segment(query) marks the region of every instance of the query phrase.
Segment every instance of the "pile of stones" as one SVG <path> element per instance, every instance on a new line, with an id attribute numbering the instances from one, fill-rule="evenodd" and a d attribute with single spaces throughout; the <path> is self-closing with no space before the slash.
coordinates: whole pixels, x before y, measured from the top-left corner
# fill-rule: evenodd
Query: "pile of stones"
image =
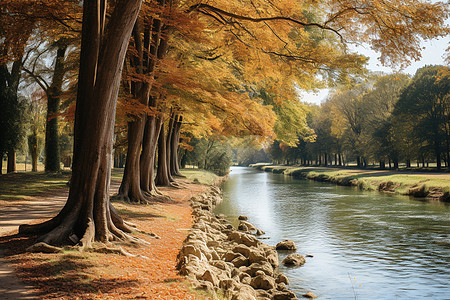
<path id="1" fill-rule="evenodd" d="M 178 268 L 181 274 L 187 277 L 195 288 L 207 290 L 215 298 L 221 297 L 234 300 L 271 299 L 279 300 L 290 299 L 297 299 L 296 295 L 286 287 L 288 283 L 288 278 L 277 270 L 279 264 L 277 251 L 272 247 L 263 243 L 255 237 L 256 233 L 260 234 L 264 233 L 245 220 L 242 220 L 238 230 L 234 228 L 224 215 L 213 215 L 213 207 L 222 200 L 221 190 L 215 186 L 209 191 L 190 199 L 193 210 L 194 224 L 178 256 Z"/>

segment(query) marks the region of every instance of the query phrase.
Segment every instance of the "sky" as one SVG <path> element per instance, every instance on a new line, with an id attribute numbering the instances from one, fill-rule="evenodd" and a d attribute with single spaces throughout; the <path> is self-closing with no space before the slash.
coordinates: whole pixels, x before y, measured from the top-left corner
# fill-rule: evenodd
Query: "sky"
<path id="1" fill-rule="evenodd" d="M 422 58 L 418 61 L 413 62 L 406 68 L 400 71 L 411 75 L 415 74 L 416 70 L 426 65 L 446 65 L 445 61 L 444 61 L 446 50 L 450 45 L 450 37 L 445 37 L 445 38 L 423 42 Z M 378 59 L 379 55 L 375 52 L 367 47 L 368 48 L 359 47 L 356 51 L 364 55 L 369 57 L 368 69 L 372 71 L 381 71 L 387 73 L 391 73 L 399 70 L 383 67 Z M 308 103 L 319 104 L 325 100 L 328 94 L 328 89 L 324 89 L 317 93 L 301 93 L 302 101 Z"/>

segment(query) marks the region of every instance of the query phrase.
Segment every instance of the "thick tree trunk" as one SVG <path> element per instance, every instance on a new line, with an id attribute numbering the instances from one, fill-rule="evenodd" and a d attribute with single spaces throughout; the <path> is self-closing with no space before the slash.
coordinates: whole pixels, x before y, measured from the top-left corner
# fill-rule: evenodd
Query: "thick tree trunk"
<path id="1" fill-rule="evenodd" d="M 0 175 L 3 174 L 3 159 L 4 153 L 0 152 Z"/>
<path id="2" fill-rule="evenodd" d="M 116 102 L 118 94 L 124 58 L 133 26 L 139 12 L 142 0 L 118 0 L 105 31 L 104 24 L 106 13 L 106 1 L 84 0 L 81 53 L 75 125 L 74 159 L 70 191 L 66 204 L 57 216 L 47 222 L 36 225 L 23 225 L 19 228 L 19 232 L 26 233 L 34 232 L 45 233 L 38 240 L 46 243 L 58 245 L 62 244 L 79 243 L 83 247 L 91 247 L 93 240 L 104 242 L 111 240 L 128 238 L 124 231 L 130 231 L 117 214 L 111 204 L 109 198 L 110 175 Z"/>
<path id="3" fill-rule="evenodd" d="M 144 116 L 136 120 L 128 123 L 128 146 L 127 157 L 122 181 L 117 197 L 129 202 L 146 203 L 147 200 L 142 193 L 140 185 L 140 163 L 139 159 L 142 143 L 142 138 L 144 133 L 145 121 Z"/>
<path id="4" fill-rule="evenodd" d="M 45 172 L 60 172 L 60 153 L 59 148 L 58 125 L 58 116 L 60 103 L 60 99 L 62 91 L 63 80 L 65 72 L 65 65 L 64 63 L 67 46 L 63 41 L 58 41 L 59 45 L 58 46 L 56 60 L 52 82 L 50 87 L 47 92 L 47 114 L 46 123 L 45 146 Z"/>
<path id="5" fill-rule="evenodd" d="M 16 151 L 14 150 L 9 150 L 7 154 L 8 159 L 7 164 L 7 173 L 11 173 L 16 171 Z"/>
<path id="6" fill-rule="evenodd" d="M 144 137 L 144 143 L 142 151 L 140 160 L 141 168 L 141 187 L 145 194 L 150 197 L 149 201 L 156 202 L 167 202 L 170 198 L 162 195 L 158 190 L 155 183 L 155 167 L 156 151 L 158 143 L 158 139 L 160 134 L 162 122 L 161 118 L 158 118 L 154 116 L 148 116 L 146 126 Z"/>
<path id="7" fill-rule="evenodd" d="M 171 183 L 169 176 L 168 163 L 166 147 L 167 143 L 166 142 L 166 136 L 164 128 L 164 124 L 162 124 L 158 140 L 158 159 L 157 172 L 155 180 L 155 184 L 158 186 L 172 186 Z"/>

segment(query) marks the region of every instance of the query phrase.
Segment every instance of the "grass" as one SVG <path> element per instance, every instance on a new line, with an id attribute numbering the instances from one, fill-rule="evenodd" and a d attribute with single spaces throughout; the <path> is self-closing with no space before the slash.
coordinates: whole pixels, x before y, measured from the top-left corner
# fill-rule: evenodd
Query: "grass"
<path id="1" fill-rule="evenodd" d="M 219 178 L 220 177 L 211 172 L 205 170 L 199 169 L 182 169 L 181 171 L 182 175 L 186 176 L 188 180 L 190 180 L 197 183 L 208 185 L 213 185 Z"/>
<path id="2" fill-rule="evenodd" d="M 0 201 L 11 201 L 27 199 L 46 193 L 58 190 L 67 187 L 71 172 L 69 171 L 64 171 L 60 173 L 46 173 L 42 171 L 40 172 L 20 172 L 0 175 Z M 212 185 L 218 180 L 218 176 L 211 172 L 199 169 L 183 169 L 182 172 L 189 180 L 208 185 Z M 123 175 L 123 169 L 113 169 L 112 172 L 111 178 L 117 180 L 121 180 Z"/>
<path id="3" fill-rule="evenodd" d="M 343 185 L 356 186 L 363 190 L 377 190 L 401 194 L 423 197 L 431 193 L 440 193 L 445 200 L 450 192 L 450 174 L 446 173 L 434 173 L 400 172 L 385 170 L 337 169 L 331 168 L 311 167 L 273 166 L 266 166 L 261 169 L 270 172 L 277 173 L 283 169 L 283 174 L 295 177 L 302 177 L 318 181 L 331 182 Z"/>
<path id="4" fill-rule="evenodd" d="M 0 200 L 8 201 L 26 199 L 37 196 L 42 193 L 50 192 L 56 190 L 66 187 L 70 177 L 70 172 L 65 171 L 56 174 L 41 172 L 13 173 L 0 175 Z"/>

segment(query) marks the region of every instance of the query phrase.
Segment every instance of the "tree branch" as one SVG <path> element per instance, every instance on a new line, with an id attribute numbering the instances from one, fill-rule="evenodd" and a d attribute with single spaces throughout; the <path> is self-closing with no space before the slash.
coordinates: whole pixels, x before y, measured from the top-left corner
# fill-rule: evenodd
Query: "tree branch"
<path id="1" fill-rule="evenodd" d="M 219 8 L 203 3 L 198 3 L 200 4 L 193 5 L 185 12 L 189 13 L 195 11 L 205 14 L 209 11 L 221 16 L 221 20 L 226 20 L 222 17 L 225 16 L 236 19 L 241 20 L 259 23 L 257 22 L 273 21 L 280 20 L 285 21 L 299 25 L 303 27 L 315 27 L 335 33 L 343 42 L 344 40 L 343 36 L 337 30 L 326 25 L 321 24 L 313 22 L 305 22 L 289 17 L 284 16 L 266 17 L 261 17 L 257 18 L 239 15 L 234 13 L 228 12 Z M 230 23 L 230 20 L 225 22 Z"/>

